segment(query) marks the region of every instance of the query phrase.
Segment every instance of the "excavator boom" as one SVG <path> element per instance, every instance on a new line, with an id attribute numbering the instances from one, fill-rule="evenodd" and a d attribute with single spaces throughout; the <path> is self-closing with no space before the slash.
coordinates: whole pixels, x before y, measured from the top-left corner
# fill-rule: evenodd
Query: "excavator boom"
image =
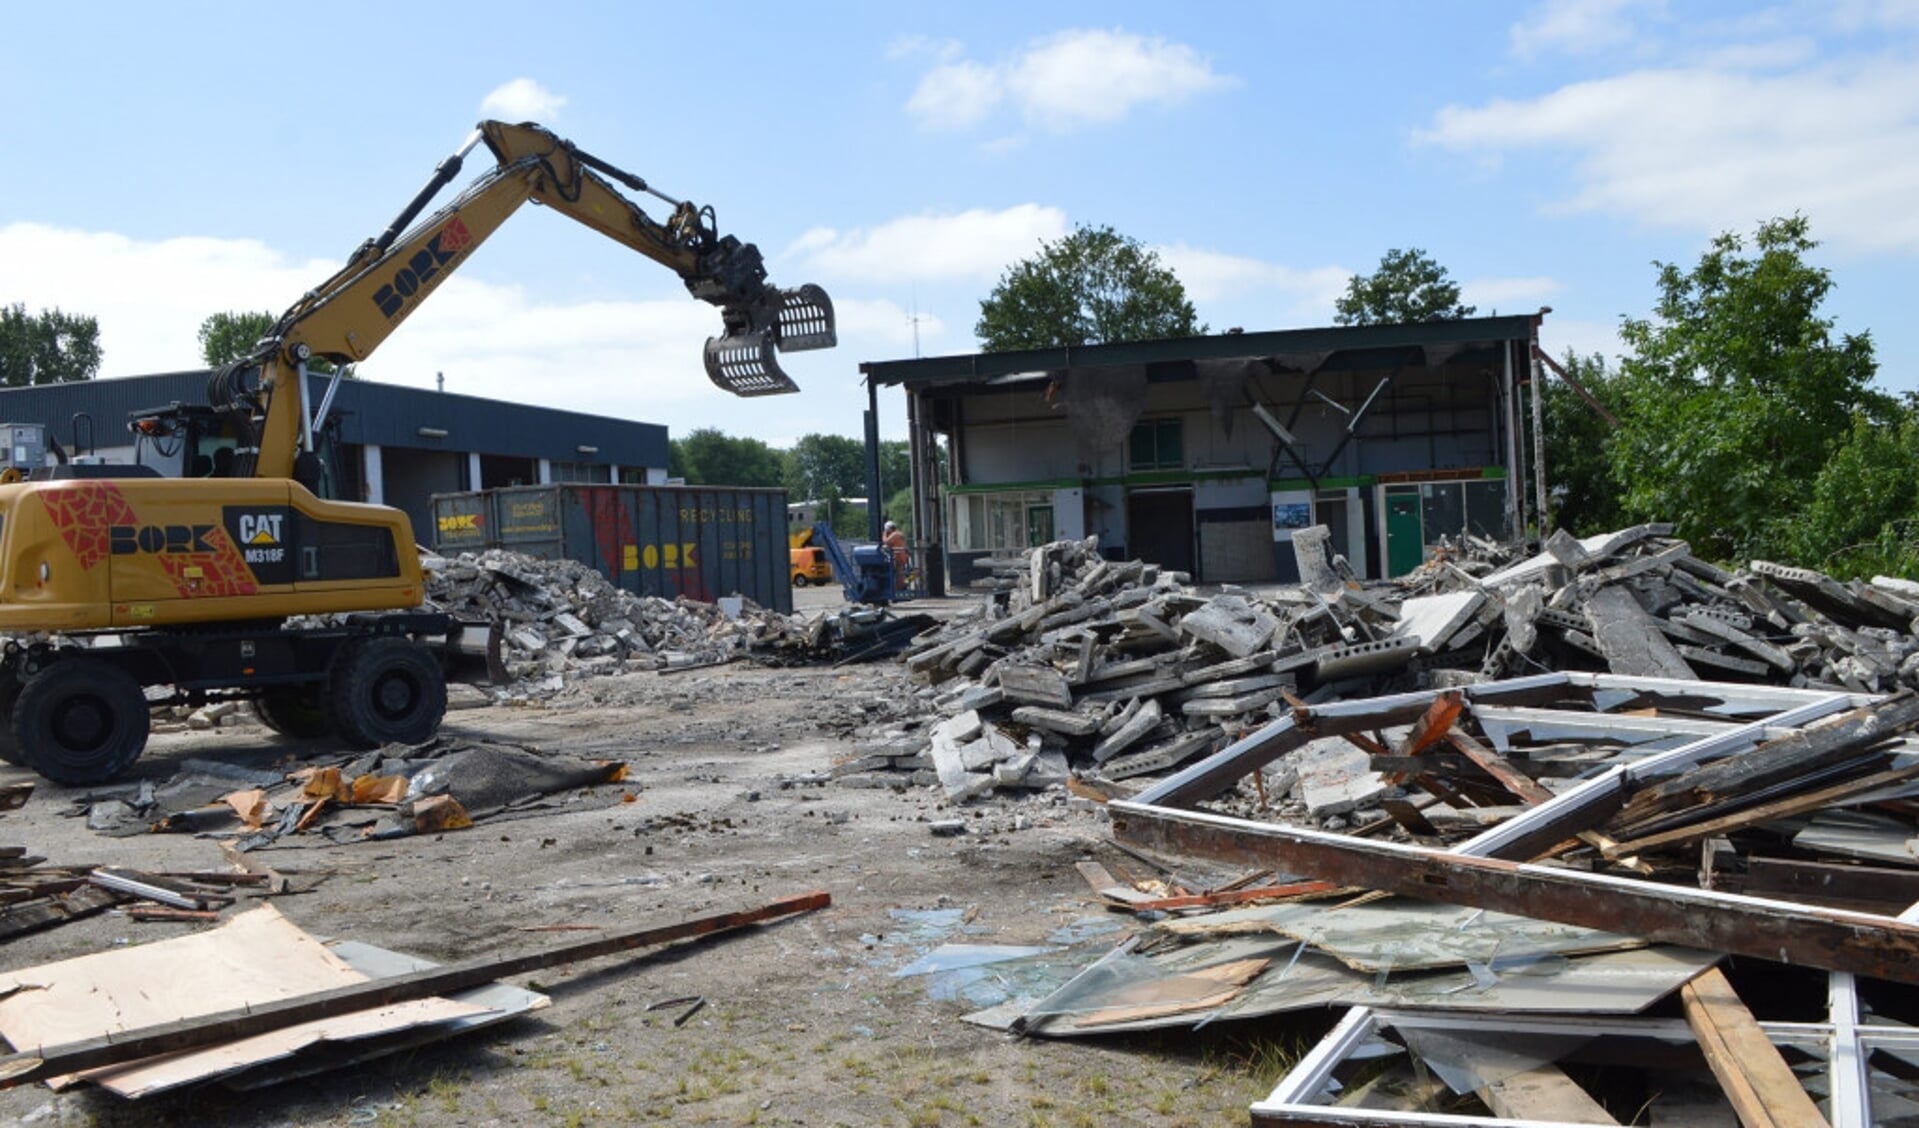
<path id="1" fill-rule="evenodd" d="M 542 203 L 678 273 L 690 295 L 720 308 L 724 333 L 705 342 L 704 367 L 715 385 L 740 396 L 758 396 L 799 390 L 779 365 L 776 352 L 832 347 L 837 341 L 831 299 L 814 284 L 788 290 L 769 285 L 758 247 L 717 231 L 712 210 L 661 194 L 642 179 L 593 156 L 538 125 L 484 121 L 382 234 L 361 246 L 342 269 L 287 310 L 256 354 L 215 378 L 214 400 L 266 400 L 254 477 L 292 477 L 300 450 L 310 450 L 312 425 L 300 375 L 313 357 L 341 364 L 364 360 L 519 207 L 530 200 Z M 457 176 L 467 153 L 483 140 L 497 162 L 449 203 L 418 223 L 414 222 L 434 196 Z M 656 221 L 615 185 L 656 196 L 672 208 L 664 222 Z"/>

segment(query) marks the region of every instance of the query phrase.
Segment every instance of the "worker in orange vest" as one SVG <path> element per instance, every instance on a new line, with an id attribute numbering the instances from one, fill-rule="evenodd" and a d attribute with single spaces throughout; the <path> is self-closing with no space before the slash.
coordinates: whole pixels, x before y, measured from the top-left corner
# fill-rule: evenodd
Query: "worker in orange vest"
<path id="1" fill-rule="evenodd" d="M 890 551 L 894 565 L 896 586 L 904 582 L 907 570 L 908 556 L 905 537 L 894 521 L 885 521 L 882 543 Z"/>

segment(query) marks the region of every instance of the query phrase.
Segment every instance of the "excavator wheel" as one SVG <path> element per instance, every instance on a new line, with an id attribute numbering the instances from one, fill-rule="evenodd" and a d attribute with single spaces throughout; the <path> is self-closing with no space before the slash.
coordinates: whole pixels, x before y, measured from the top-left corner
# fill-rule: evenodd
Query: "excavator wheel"
<path id="1" fill-rule="evenodd" d="M 389 743 L 420 743 L 434 735 L 445 713 L 447 698 L 444 673 L 436 657 L 407 638 L 381 637 L 355 641 L 343 649 L 336 660 L 329 689 L 329 714 L 335 731 L 351 746 L 370 749 Z"/>
<path id="2" fill-rule="evenodd" d="M 278 734 L 296 739 L 315 739 L 329 735 L 333 731 L 326 707 L 325 686 L 290 686 L 267 690 L 253 702 L 254 712 L 264 725 Z"/>
<path id="3" fill-rule="evenodd" d="M 68 786 L 87 786 L 111 780 L 132 764 L 142 752 L 149 736 L 150 708 L 139 683 L 129 673 L 107 662 L 84 658 L 56 661 L 21 686 L 12 713 L 12 738 L 34 769 L 49 780 Z"/>
<path id="4" fill-rule="evenodd" d="M 0 671 L 0 761 L 17 766 L 31 768 L 31 764 L 14 737 L 12 723 L 14 706 L 21 688 L 18 678 L 11 670 Z"/>

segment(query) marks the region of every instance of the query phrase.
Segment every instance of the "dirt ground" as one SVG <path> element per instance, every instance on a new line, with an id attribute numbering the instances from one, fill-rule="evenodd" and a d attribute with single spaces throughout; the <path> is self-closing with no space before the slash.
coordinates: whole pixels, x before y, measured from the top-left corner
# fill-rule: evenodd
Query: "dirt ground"
<path id="1" fill-rule="evenodd" d="M 435 836 L 251 854 L 312 888 L 271 902 L 302 928 L 447 962 L 534 950 L 587 934 L 524 930 L 563 924 L 622 929 L 823 888 L 833 907 L 724 938 L 564 968 L 515 981 L 551 994 L 551 1009 L 429 1048 L 248 1093 L 212 1088 L 130 1102 L 88 1088 L 57 1095 L 40 1086 L 0 1092 L 0 1121 L 49 1124 L 504 1125 L 667 1123 L 735 1125 L 1204 1125 L 1246 1123 L 1246 1111 L 1325 1023 L 1066 1041 L 1026 1040 L 960 1022 L 967 1004 L 930 998 L 926 979 L 892 974 L 940 942 L 1043 945 L 1063 927 L 1101 916 L 1073 863 L 1115 860 L 1101 815 L 1054 792 L 945 808 L 935 790 L 854 788 L 810 780 L 853 752 L 853 730 L 903 713 L 918 688 L 892 663 L 848 669 L 772 669 L 743 663 L 672 675 L 637 673 L 590 682 L 541 708 L 486 707 L 449 713 L 445 733 L 627 760 L 632 803 L 584 803 Z M 70 814 L 73 793 L 43 781 L 24 810 L 0 816 L 0 844 L 21 844 L 55 864 L 120 864 L 156 871 L 221 867 L 217 843 L 181 835 L 102 838 Z M 283 741 L 251 723 L 211 731 L 159 733 L 133 775 L 162 780 L 189 756 L 275 763 L 338 750 Z M 0 945 L 0 965 L 10 969 L 175 935 L 203 924 L 139 923 L 112 911 Z M 937 936 L 894 912 L 957 909 L 963 929 Z M 706 1005 L 677 1027 L 683 1007 L 648 1011 L 649 1002 L 700 995 Z M 968 834 L 936 838 L 929 822 L 963 814 Z M 801 607 L 837 604 L 837 590 L 801 592 Z"/>

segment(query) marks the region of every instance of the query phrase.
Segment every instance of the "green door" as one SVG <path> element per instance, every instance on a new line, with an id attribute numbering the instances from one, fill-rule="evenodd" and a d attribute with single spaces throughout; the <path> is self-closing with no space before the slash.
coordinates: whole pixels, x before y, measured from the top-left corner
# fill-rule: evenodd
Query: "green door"
<path id="1" fill-rule="evenodd" d="M 1416 569 L 1424 561 L 1424 543 L 1420 496 L 1416 488 L 1405 492 L 1388 493 L 1385 500 L 1387 521 L 1387 560 L 1389 577 L 1402 576 Z"/>
<path id="2" fill-rule="evenodd" d="M 1027 546 L 1036 547 L 1051 543 L 1054 539 L 1054 508 L 1050 505 L 1029 507 L 1026 514 L 1027 524 Z"/>

